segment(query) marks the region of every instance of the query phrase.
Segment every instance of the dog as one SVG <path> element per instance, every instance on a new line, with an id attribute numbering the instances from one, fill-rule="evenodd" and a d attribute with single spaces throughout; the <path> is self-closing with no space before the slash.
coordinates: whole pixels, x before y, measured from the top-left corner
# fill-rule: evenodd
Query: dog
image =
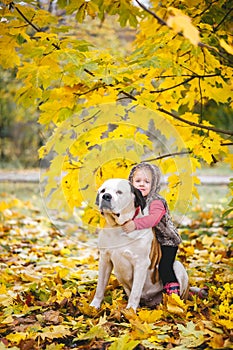
<path id="1" fill-rule="evenodd" d="M 140 230 L 136 230 L 130 233 L 125 233 L 122 228 L 122 225 L 129 220 L 143 215 L 148 213 L 145 200 L 139 190 L 134 187 L 128 180 L 115 178 L 105 181 L 98 191 L 96 201 L 100 211 L 105 218 L 106 224 L 104 228 L 100 231 L 98 239 L 98 246 L 100 254 L 98 279 L 96 291 L 93 299 L 90 305 L 96 308 L 100 308 L 112 269 L 117 279 L 123 287 L 128 297 L 127 309 L 132 308 L 135 312 L 140 305 L 153 307 L 162 301 L 162 294 L 163 286 L 161 281 L 157 277 L 159 259 L 161 255 L 160 246 L 157 241 L 155 234 L 151 228 Z M 181 298 L 186 299 L 188 295 L 189 284 L 188 279 L 188 275 L 182 263 L 175 260 L 173 268 L 180 286 L 180 294 Z"/>

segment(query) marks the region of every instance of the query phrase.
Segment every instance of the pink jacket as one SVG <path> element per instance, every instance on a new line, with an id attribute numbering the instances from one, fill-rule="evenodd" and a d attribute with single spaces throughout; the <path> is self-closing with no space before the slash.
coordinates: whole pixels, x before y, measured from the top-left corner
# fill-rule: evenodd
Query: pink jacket
<path id="1" fill-rule="evenodd" d="M 136 226 L 136 229 L 143 229 L 153 227 L 157 225 L 165 214 L 166 212 L 166 210 L 162 201 L 160 200 L 155 200 L 151 202 L 149 209 L 149 215 L 145 215 L 145 216 L 140 218 L 136 218 L 133 220 Z"/>

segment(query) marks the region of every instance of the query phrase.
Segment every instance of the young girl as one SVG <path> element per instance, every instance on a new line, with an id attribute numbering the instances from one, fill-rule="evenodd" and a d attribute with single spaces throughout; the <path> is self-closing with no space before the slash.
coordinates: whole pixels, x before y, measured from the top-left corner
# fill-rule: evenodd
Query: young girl
<path id="1" fill-rule="evenodd" d="M 129 180 L 133 185 L 135 187 L 141 191 L 146 200 L 146 204 L 149 209 L 149 214 L 141 218 L 136 218 L 127 222 L 123 226 L 123 230 L 127 233 L 134 231 L 136 229 L 138 230 L 151 227 L 155 228 L 157 239 L 161 246 L 162 256 L 159 265 L 159 272 L 163 285 L 164 292 L 169 295 L 173 293 L 180 295 L 179 284 L 174 273 L 173 266 L 179 244 L 181 243 L 181 239 L 176 228 L 173 223 L 169 211 L 168 206 L 165 199 L 159 195 L 161 174 L 159 168 L 156 166 L 148 163 L 142 162 L 132 168 L 129 176 Z"/>

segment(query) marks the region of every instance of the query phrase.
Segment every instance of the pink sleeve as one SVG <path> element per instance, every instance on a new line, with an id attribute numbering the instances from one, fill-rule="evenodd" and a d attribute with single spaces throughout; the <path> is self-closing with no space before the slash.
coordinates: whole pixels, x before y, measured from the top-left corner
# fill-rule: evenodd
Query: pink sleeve
<path id="1" fill-rule="evenodd" d="M 139 218 L 136 218 L 133 220 L 136 226 L 136 229 L 143 229 L 153 227 L 157 225 L 160 221 L 166 212 L 165 208 L 162 201 L 160 200 L 154 200 L 150 205 L 149 211 L 149 215 Z"/>

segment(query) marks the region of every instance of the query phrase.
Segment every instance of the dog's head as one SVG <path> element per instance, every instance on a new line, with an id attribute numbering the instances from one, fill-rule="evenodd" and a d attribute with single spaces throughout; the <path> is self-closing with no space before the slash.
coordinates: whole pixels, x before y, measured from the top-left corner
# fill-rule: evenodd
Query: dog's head
<path id="1" fill-rule="evenodd" d="M 127 179 L 110 179 L 104 182 L 102 186 L 99 188 L 96 200 L 96 204 L 98 205 L 101 212 L 107 219 L 110 215 L 112 220 L 107 220 L 113 223 L 120 225 L 133 218 L 135 214 L 135 209 L 140 206 L 142 212 L 146 205 L 145 199 L 143 197 L 140 191 L 133 186 Z"/>

